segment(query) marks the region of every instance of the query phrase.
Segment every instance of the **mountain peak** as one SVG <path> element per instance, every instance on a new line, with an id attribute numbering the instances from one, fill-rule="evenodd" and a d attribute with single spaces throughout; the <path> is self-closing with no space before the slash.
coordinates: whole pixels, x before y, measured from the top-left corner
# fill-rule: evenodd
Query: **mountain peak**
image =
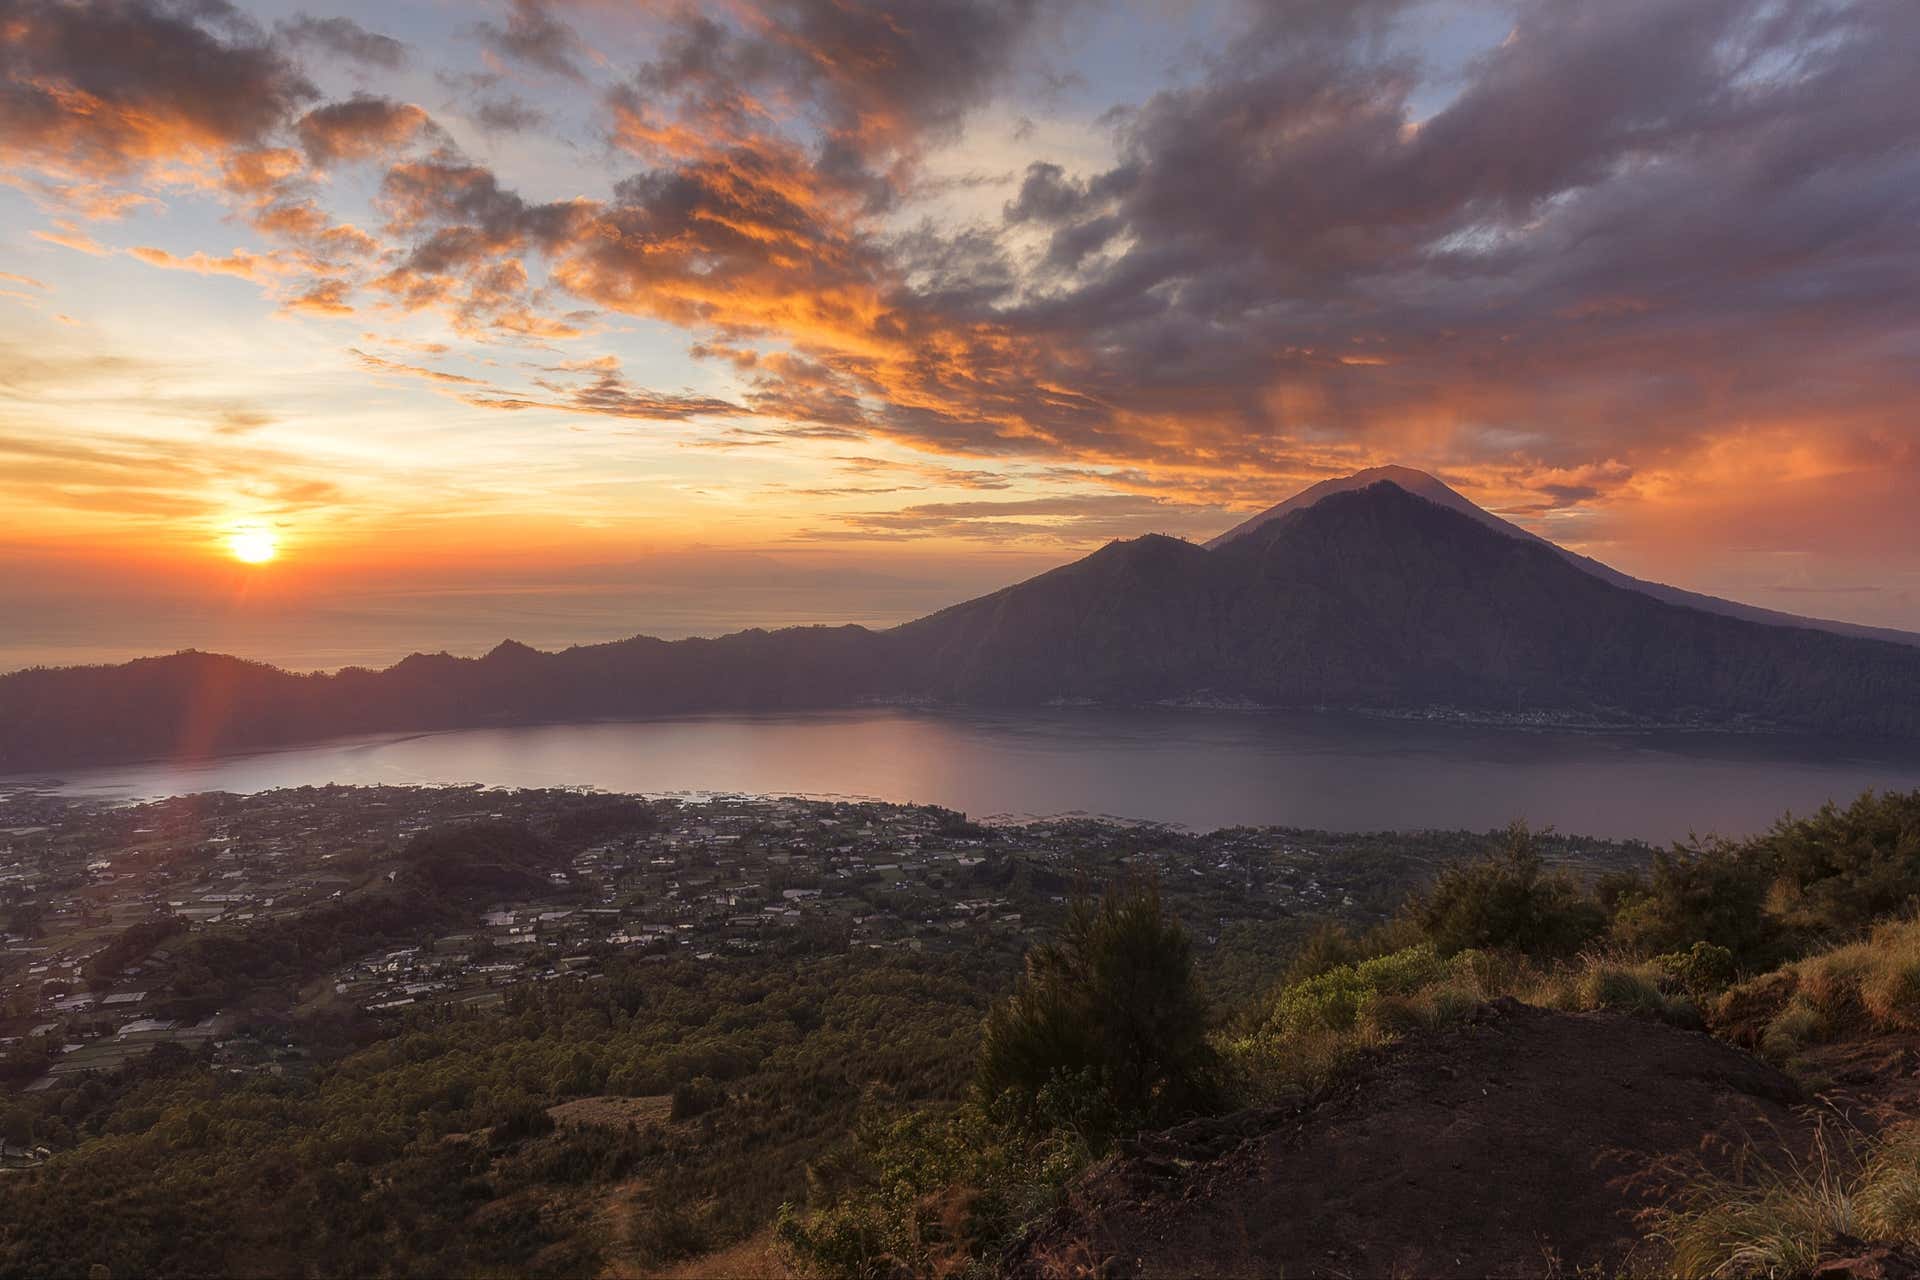
<path id="1" fill-rule="evenodd" d="M 523 660 L 529 657 L 541 657 L 545 655 L 530 646 L 508 637 L 500 642 L 484 656 L 484 661 L 495 662 Z"/>
<path id="2" fill-rule="evenodd" d="M 1383 482 L 1391 483 L 1409 493 L 1466 515 L 1511 535 L 1528 538 L 1532 536 L 1486 512 L 1429 473 L 1412 468 L 1391 464 L 1364 469 L 1349 475 L 1318 482 L 1280 503 L 1254 516 L 1204 544 L 1209 551 L 1223 546 L 1295 511 L 1311 507 L 1331 494 L 1364 489 Z"/>
<path id="3" fill-rule="evenodd" d="M 1203 544 L 1210 551 L 1222 548 L 1293 513 L 1313 507 L 1331 495 L 1367 489 L 1384 482 L 1430 502 L 1466 516 L 1485 527 L 1509 537 L 1547 547 L 1576 568 L 1611 585 L 1650 596 L 1665 603 L 1767 625 L 1814 629 L 1865 639 L 1920 646 L 1920 634 L 1784 613 L 1633 577 L 1599 561 L 1563 547 L 1483 509 L 1429 473 L 1403 466 L 1383 465 L 1317 483 Z"/>

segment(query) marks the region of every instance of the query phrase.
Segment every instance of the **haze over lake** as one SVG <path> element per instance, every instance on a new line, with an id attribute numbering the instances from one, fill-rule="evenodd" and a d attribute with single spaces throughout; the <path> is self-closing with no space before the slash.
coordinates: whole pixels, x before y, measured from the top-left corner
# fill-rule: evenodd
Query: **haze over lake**
<path id="1" fill-rule="evenodd" d="M 1593 733 L 1517 730 L 1331 715 L 1065 709 L 997 714 L 877 708 L 787 715 L 721 715 L 360 738 L 189 764 L 147 763 L 6 780 L 50 783 L 67 794 L 125 798 L 327 784 L 479 784 L 510 787 L 591 786 L 613 791 L 830 795 L 940 804 L 980 817 L 1085 814 L 1176 823 L 1193 828 L 1270 824 L 1344 830 L 1497 827 L 1517 817 L 1566 832 L 1665 842 L 1695 832 L 1737 836 L 1763 829 L 1788 810 L 1807 813 L 1829 799 L 1848 801 L 1866 789 L 1920 786 L 1920 753 L 1878 755 L 1814 740 L 1698 733 Z"/>

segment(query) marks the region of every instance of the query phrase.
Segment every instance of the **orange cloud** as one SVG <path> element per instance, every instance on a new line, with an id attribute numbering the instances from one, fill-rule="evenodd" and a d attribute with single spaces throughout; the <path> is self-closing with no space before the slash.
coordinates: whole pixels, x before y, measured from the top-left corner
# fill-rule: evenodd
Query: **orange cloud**
<path id="1" fill-rule="evenodd" d="M 237 249 L 225 257 L 215 257 L 202 252 L 179 256 L 158 248 L 144 246 L 128 249 L 130 255 L 153 266 L 165 269 L 188 271 L 208 275 L 225 275 L 260 283 L 266 283 L 299 268 L 271 255 L 260 255 Z"/>
<path id="2" fill-rule="evenodd" d="M 350 302 L 351 286 L 348 281 L 337 279 L 325 279 L 314 282 L 301 293 L 282 302 L 283 310 L 329 317 L 338 317 L 353 314 L 355 309 Z"/>

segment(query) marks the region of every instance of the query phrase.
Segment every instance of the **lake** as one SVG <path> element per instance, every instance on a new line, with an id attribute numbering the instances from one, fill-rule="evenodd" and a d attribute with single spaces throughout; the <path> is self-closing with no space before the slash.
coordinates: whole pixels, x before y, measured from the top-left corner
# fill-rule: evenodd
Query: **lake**
<path id="1" fill-rule="evenodd" d="M 148 763 L 77 771 L 35 781 L 76 797 L 148 798 L 210 790 L 245 792 L 309 784 L 479 784 L 515 787 L 579 785 L 646 794 L 787 794 L 935 803 L 982 817 L 1048 816 L 1071 812 L 1174 823 L 1200 830 L 1239 824 L 1272 824 L 1343 830 L 1498 827 L 1517 817 L 1569 833 L 1668 841 L 1695 831 L 1737 836 L 1763 829 L 1785 811 L 1810 812 L 1828 799 L 1848 801 L 1864 789 L 1920 787 L 1920 754 L 1876 755 L 1818 742 L 1750 735 L 1529 731 L 1333 715 L 1166 710 L 1048 710 L 998 714 L 869 708 L 789 715 L 719 715 L 360 738 L 187 764 Z"/>

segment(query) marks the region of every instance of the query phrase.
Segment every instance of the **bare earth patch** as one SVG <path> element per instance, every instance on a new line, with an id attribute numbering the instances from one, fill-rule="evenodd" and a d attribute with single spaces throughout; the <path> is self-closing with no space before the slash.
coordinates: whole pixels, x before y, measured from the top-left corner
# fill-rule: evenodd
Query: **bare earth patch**
<path id="1" fill-rule="evenodd" d="M 639 1097 L 598 1096 L 576 1099 L 548 1108 L 548 1114 L 558 1125 L 574 1125 L 586 1127 L 625 1128 L 630 1121 L 641 1128 L 650 1123 L 668 1124 L 671 1114 L 671 1098 L 666 1095 Z"/>
<path id="2" fill-rule="evenodd" d="M 1660 1197 L 1652 1166 L 1746 1141 L 1799 1145 L 1808 1129 L 1797 1085 L 1778 1069 L 1706 1035 L 1612 1013 L 1565 1014 L 1508 1001 L 1486 1004 L 1463 1024 L 1409 1041 L 1363 1069 L 1330 1095 L 1293 1109 L 1183 1127 L 1136 1144 L 1090 1171 L 1070 1192 L 1067 1204 L 1015 1246 L 1006 1261 L 1010 1273 L 1025 1276 L 1546 1276 L 1659 1264 L 1645 1255 L 1633 1215 Z"/>

